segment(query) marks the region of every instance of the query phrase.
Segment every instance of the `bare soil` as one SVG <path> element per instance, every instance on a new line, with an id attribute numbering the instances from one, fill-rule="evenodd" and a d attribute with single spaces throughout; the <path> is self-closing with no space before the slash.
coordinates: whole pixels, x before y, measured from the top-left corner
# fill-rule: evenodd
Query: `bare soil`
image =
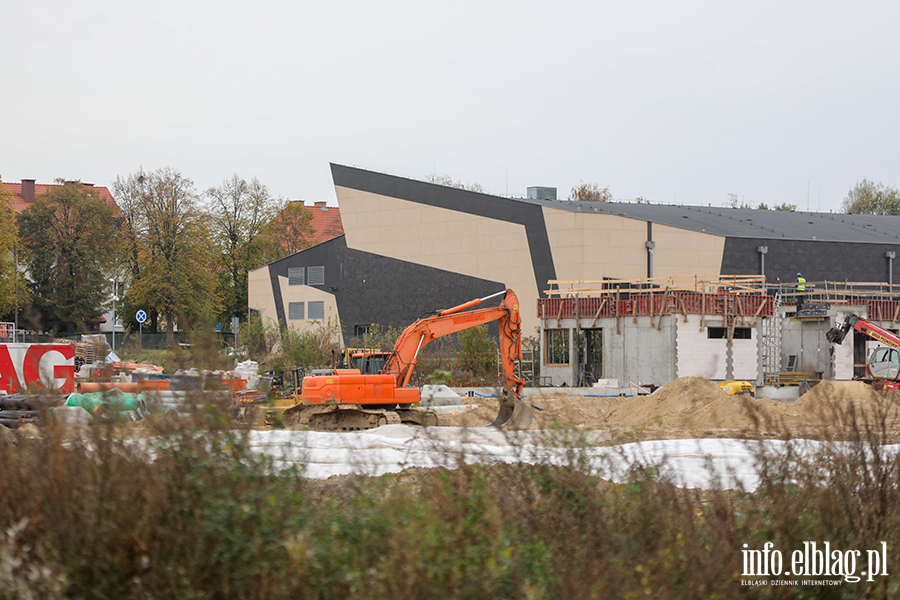
<path id="1" fill-rule="evenodd" d="M 900 392 L 879 392 L 859 381 L 822 381 L 791 404 L 770 399 L 727 395 L 716 383 L 697 377 L 683 377 L 669 383 L 650 395 L 631 397 L 601 397 L 571 396 L 561 391 L 525 399 L 530 403 L 545 410 L 535 410 L 535 417 L 528 429 L 541 429 L 555 426 L 572 428 L 609 430 L 617 440 L 626 437 L 637 439 L 693 437 L 768 437 L 803 436 L 845 438 L 853 432 L 869 429 L 900 439 Z M 477 398 L 478 408 L 470 411 L 454 411 L 443 414 L 442 424 L 453 426 L 485 426 L 496 416 L 500 404 L 495 398 Z"/>

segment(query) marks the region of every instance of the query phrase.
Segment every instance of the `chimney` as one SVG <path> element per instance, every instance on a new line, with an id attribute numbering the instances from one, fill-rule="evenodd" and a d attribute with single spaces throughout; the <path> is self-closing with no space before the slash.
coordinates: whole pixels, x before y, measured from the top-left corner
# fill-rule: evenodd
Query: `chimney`
<path id="1" fill-rule="evenodd" d="M 21 194 L 23 199 L 25 203 L 33 203 L 35 200 L 35 179 L 23 179 L 21 183 Z"/>

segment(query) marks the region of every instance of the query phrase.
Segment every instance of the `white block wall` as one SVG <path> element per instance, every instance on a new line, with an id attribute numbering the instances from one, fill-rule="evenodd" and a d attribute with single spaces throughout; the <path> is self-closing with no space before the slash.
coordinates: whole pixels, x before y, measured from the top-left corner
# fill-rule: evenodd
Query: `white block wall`
<path id="1" fill-rule="evenodd" d="M 676 367 L 677 377 L 698 376 L 713 380 L 725 380 L 727 376 L 727 339 L 709 339 L 707 330 L 708 326 L 719 327 L 724 326 L 723 321 L 706 318 L 705 327 L 700 330 L 700 315 L 689 315 L 686 323 L 682 317 L 677 318 L 677 362 Z M 751 339 L 732 339 L 733 375 L 735 379 L 753 381 L 758 379 L 758 362 L 759 358 L 757 326 L 751 327 Z"/>

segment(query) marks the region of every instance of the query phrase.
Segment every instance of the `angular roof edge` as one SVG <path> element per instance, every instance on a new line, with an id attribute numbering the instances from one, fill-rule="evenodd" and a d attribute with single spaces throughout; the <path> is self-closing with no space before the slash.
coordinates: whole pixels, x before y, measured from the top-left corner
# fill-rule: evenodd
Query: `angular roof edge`
<path id="1" fill-rule="evenodd" d="M 334 185 L 469 213 L 473 204 L 489 203 L 511 211 L 517 203 L 520 207 L 531 206 L 579 213 L 615 215 L 724 237 L 766 240 L 774 239 L 808 241 L 847 242 L 900 245 L 900 216 L 743 209 L 706 206 L 596 202 L 510 198 L 445 186 L 428 182 L 331 163 Z"/>

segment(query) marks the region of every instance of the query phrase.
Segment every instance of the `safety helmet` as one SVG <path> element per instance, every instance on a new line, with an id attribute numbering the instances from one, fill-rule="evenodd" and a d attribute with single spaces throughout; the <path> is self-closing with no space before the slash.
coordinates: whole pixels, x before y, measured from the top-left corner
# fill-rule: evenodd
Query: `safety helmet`
<path id="1" fill-rule="evenodd" d="M 799 271 L 797 274 L 798 277 L 802 275 L 801 274 Z"/>

